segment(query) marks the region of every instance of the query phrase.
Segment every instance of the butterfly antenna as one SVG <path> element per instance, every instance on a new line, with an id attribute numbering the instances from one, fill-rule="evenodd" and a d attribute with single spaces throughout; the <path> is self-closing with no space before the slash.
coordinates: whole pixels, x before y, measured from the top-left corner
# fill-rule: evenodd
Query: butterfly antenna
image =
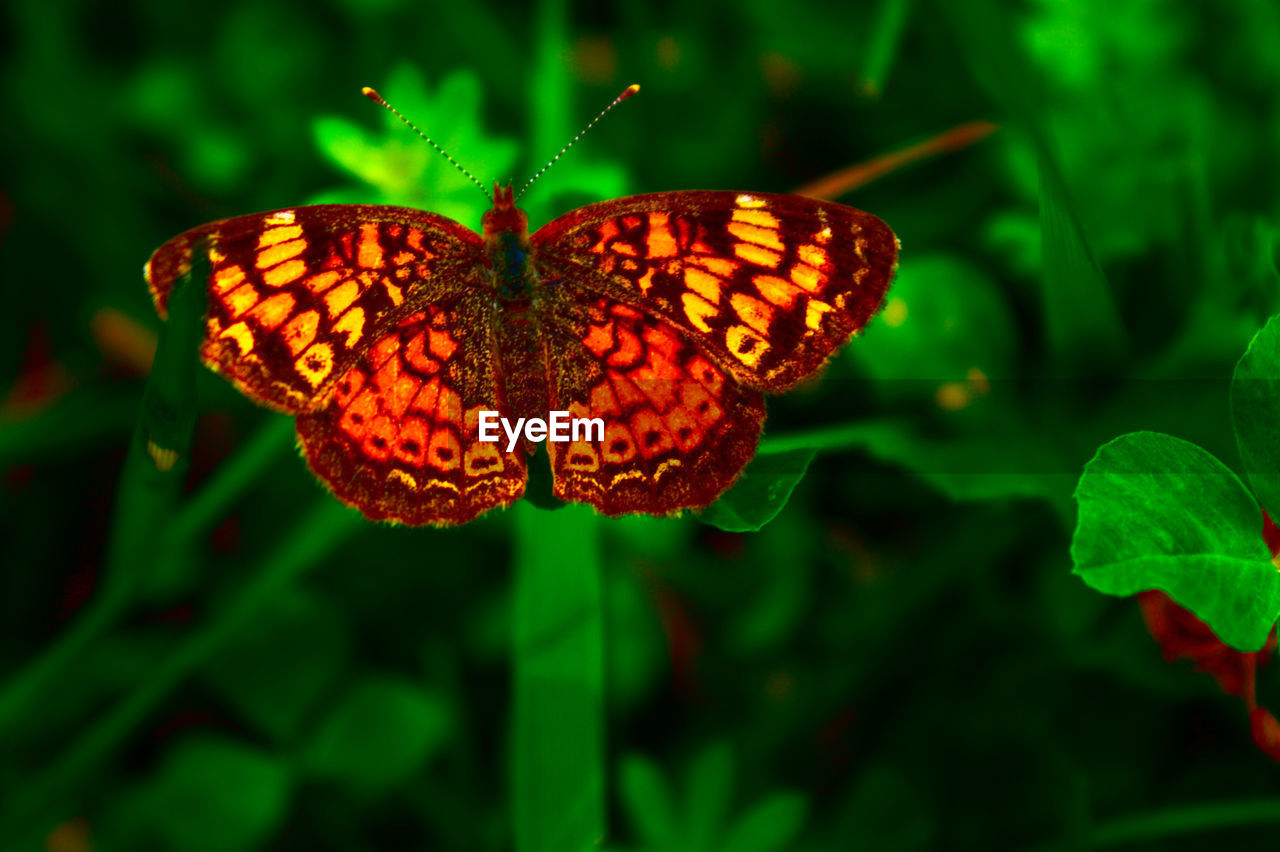
<path id="1" fill-rule="evenodd" d="M 637 84 L 632 84 L 613 100 L 598 114 L 549 161 L 527 181 L 514 198 L 519 199 L 529 187 L 545 172 L 571 147 L 609 112 L 620 103 L 638 92 L 641 87 Z"/>
<path id="2" fill-rule="evenodd" d="M 396 109 L 388 103 L 373 89 L 369 87 L 362 87 L 362 94 L 392 113 L 440 153 L 458 170 L 478 186 L 484 195 L 490 202 L 494 201 L 489 191 L 466 169 L 451 157 L 443 148 L 424 133 Z"/>

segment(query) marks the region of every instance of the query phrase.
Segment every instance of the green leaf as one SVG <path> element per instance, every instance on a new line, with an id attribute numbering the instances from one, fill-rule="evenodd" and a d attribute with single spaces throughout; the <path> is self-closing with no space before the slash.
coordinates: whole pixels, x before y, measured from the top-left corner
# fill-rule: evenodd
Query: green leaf
<path id="1" fill-rule="evenodd" d="M 311 203 L 363 201 L 427 209 L 473 227 L 479 223 L 479 216 L 489 205 L 473 183 L 428 144 L 391 114 L 369 105 L 384 115 L 382 132 L 371 132 L 344 118 L 320 117 L 313 126 L 318 147 L 337 165 L 367 185 L 358 189 L 340 188 L 311 199 Z M 513 141 L 488 134 L 481 119 L 482 92 L 479 80 L 471 71 L 455 71 L 447 75 L 434 90 L 428 88 L 420 73 L 410 65 L 399 65 L 388 76 L 385 85 L 375 86 L 385 99 L 421 129 L 487 187 L 495 180 L 507 181 L 514 164 L 517 148 Z"/>
<path id="2" fill-rule="evenodd" d="M 1066 473 L 1067 465 L 1060 455 L 1031 431 L 1007 428 L 970 436 L 933 437 L 920 434 L 918 426 L 912 421 L 884 418 L 795 434 L 769 437 L 762 443 L 759 456 L 788 452 L 798 447 L 817 447 L 825 451 L 863 449 L 875 458 L 899 465 L 920 477 L 953 500 L 984 500 L 1022 498 L 1042 498 L 1057 506 L 1068 502 L 1072 477 Z"/>
<path id="3" fill-rule="evenodd" d="M 438 696 L 412 683 L 387 677 L 372 677 L 358 684 L 341 702 L 323 723 L 306 755 L 305 765 L 314 775 L 340 780 L 362 793 L 377 795 L 416 774 L 446 742 L 455 727 L 449 706 Z"/>
<path id="4" fill-rule="evenodd" d="M 1275 517 L 1280 511 L 1280 317 L 1273 317 L 1255 337 L 1236 366 L 1231 385 L 1231 413 L 1245 474 L 1260 502 Z"/>
<path id="5" fill-rule="evenodd" d="M 233 852 L 255 848 L 265 841 L 284 816 L 289 794 L 290 778 L 282 764 L 273 757 L 235 741 L 220 739 L 201 738 L 183 742 L 170 750 L 147 792 L 154 832 L 167 841 L 165 848 L 188 850 L 194 852 Z"/>
<path id="6" fill-rule="evenodd" d="M 604 834 L 605 804 L 604 787 L 603 606 L 599 549 L 599 521 L 591 510 L 578 504 L 550 513 L 521 500 L 515 507 L 517 540 L 514 615 L 514 725 L 513 764 L 515 833 L 519 852 L 557 852 L 595 848 Z"/>
<path id="7" fill-rule="evenodd" d="M 803 795 L 778 793 L 770 796 L 753 807 L 737 821 L 721 847 L 722 852 L 776 852 L 791 848 L 791 844 L 803 828 L 808 807 L 808 800 Z"/>
<path id="8" fill-rule="evenodd" d="M 252 622 L 243 626 L 205 667 L 206 678 L 249 722 L 276 738 L 288 739 L 322 692 L 334 681 L 347 656 L 347 644 L 344 625 L 336 610 L 324 601 L 300 592 L 291 592 L 272 599 Z"/>
<path id="9" fill-rule="evenodd" d="M 702 522 L 730 532 L 756 532 L 776 517 L 786 505 L 793 491 L 804 476 L 817 451 L 810 449 L 797 449 L 773 454 L 759 454 L 751 461 L 737 482 L 712 505 L 697 514 Z"/>
<path id="10" fill-rule="evenodd" d="M 1244 652 L 1261 648 L 1280 611 L 1280 578 L 1261 536 L 1262 520 L 1258 506 L 1235 474 L 1202 448 L 1167 434 L 1140 432 L 1119 437 L 1102 447 L 1086 467 L 1075 491 L 1080 513 L 1071 548 L 1075 570 L 1089 586 L 1106 593 L 1125 596 L 1160 588 L 1207 623 L 1223 641 Z"/>
<path id="11" fill-rule="evenodd" d="M 667 782 L 660 769 L 655 763 L 643 755 L 633 754 L 622 759 L 619 775 L 619 791 L 622 804 L 644 847 L 653 850 L 676 849 L 680 844 L 677 818 L 667 788 Z"/>

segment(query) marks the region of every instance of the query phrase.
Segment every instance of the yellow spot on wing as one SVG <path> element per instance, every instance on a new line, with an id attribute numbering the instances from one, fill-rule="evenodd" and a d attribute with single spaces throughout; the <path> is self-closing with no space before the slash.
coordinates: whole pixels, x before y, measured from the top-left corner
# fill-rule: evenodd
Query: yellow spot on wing
<path id="1" fill-rule="evenodd" d="M 259 238 L 258 248 L 262 249 L 299 238 L 302 234 L 302 227 L 294 225 L 284 227 L 273 227 L 264 231 Z"/>
<path id="2" fill-rule="evenodd" d="M 833 310 L 831 306 L 823 302 L 815 300 L 810 300 L 806 307 L 806 314 L 805 321 L 807 327 L 815 331 L 821 331 L 821 321 L 822 315 Z"/>
<path id="3" fill-rule="evenodd" d="M 819 244 L 825 244 L 829 242 L 832 236 L 831 228 L 828 226 L 821 229 L 814 237 L 814 241 Z"/>
<path id="4" fill-rule="evenodd" d="M 293 225 L 296 219 L 294 210 L 286 210 L 278 211 L 267 216 L 264 222 L 268 225 Z"/>
<path id="5" fill-rule="evenodd" d="M 359 295 L 359 287 L 355 280 L 349 280 L 330 291 L 323 297 L 331 317 L 336 317 L 346 310 Z"/>
<path id="6" fill-rule="evenodd" d="M 810 293 L 817 292 L 823 282 L 824 277 L 817 269 L 802 263 L 797 263 L 790 270 L 791 279 L 797 285 Z"/>
<path id="7" fill-rule="evenodd" d="M 732 222 L 726 227 L 730 234 L 742 240 L 769 248 L 777 251 L 781 251 L 785 248 L 777 231 L 773 229 L 763 228 L 739 222 Z"/>
<path id="8" fill-rule="evenodd" d="M 244 283 L 245 277 L 243 269 L 237 265 L 232 265 L 219 270 L 214 275 L 213 290 L 215 294 L 222 294 L 230 291 Z"/>
<path id="9" fill-rule="evenodd" d="M 652 285 L 652 281 L 655 271 L 655 267 L 650 266 L 642 277 L 637 282 L 641 290 L 642 294 L 646 294 Z"/>
<path id="10" fill-rule="evenodd" d="M 648 257 L 675 257 L 678 252 L 677 242 L 669 227 L 669 214 L 658 212 L 649 214 L 649 230 L 647 242 Z"/>
<path id="11" fill-rule="evenodd" d="M 309 277 L 302 283 L 306 288 L 313 293 L 318 294 L 322 293 L 334 285 L 345 274 L 340 270 L 328 270 Z"/>
<path id="12" fill-rule="evenodd" d="M 383 250 L 378 241 L 379 228 L 376 223 L 365 223 L 360 226 L 360 236 L 357 251 L 357 261 L 359 266 L 366 268 L 381 268 L 383 264 Z"/>
<path id="13" fill-rule="evenodd" d="M 254 346 L 254 336 L 244 321 L 233 324 L 220 334 L 218 338 L 229 338 L 235 341 L 239 349 L 239 356 L 242 357 L 251 352 Z"/>
<path id="14" fill-rule="evenodd" d="M 776 216 L 762 209 L 739 209 L 734 211 L 731 218 L 732 222 L 740 222 L 760 227 L 776 229 L 780 223 Z"/>
<path id="15" fill-rule="evenodd" d="M 303 275 L 306 271 L 306 264 L 301 259 L 294 259 L 274 267 L 263 273 L 263 280 L 267 285 L 275 287 L 282 286 L 295 280 Z"/>
<path id="16" fill-rule="evenodd" d="M 706 321 L 706 318 L 715 316 L 718 312 L 715 306 L 694 293 L 687 292 L 682 295 L 683 306 L 690 323 L 696 328 L 704 332 L 710 332 L 711 328 Z"/>
<path id="17" fill-rule="evenodd" d="M 776 268 L 781 258 L 781 254 L 747 242 L 734 244 L 734 252 L 736 256 L 750 263 L 771 268 Z"/>
<path id="18" fill-rule="evenodd" d="M 286 320 L 294 309 L 295 303 L 294 297 L 289 293 L 285 292 L 273 295 L 257 305 L 250 314 L 266 329 L 273 330 Z"/>
<path id="19" fill-rule="evenodd" d="M 689 258 L 689 262 L 697 265 L 722 278 L 727 279 L 733 276 L 739 268 L 739 264 L 732 259 L 709 255 L 696 255 Z"/>
<path id="20" fill-rule="evenodd" d="M 739 194 L 735 199 L 736 205 L 741 208 L 760 208 L 766 205 L 766 200 L 747 194 Z"/>
<path id="21" fill-rule="evenodd" d="M 314 340 L 319 322 L 319 313 L 314 310 L 309 310 L 294 318 L 284 327 L 282 335 L 292 354 L 296 356 Z"/>
<path id="22" fill-rule="evenodd" d="M 798 254 L 800 261 L 813 267 L 820 268 L 827 264 L 828 256 L 826 250 L 814 245 L 803 245 L 798 248 Z"/>
<path id="23" fill-rule="evenodd" d="M 414 491 L 419 487 L 416 480 L 410 473 L 398 468 L 392 468 L 389 472 L 387 477 L 388 481 L 398 480 Z"/>
<path id="24" fill-rule="evenodd" d="M 740 318 L 749 326 L 762 334 L 767 334 L 774 309 L 766 303 L 744 293 L 734 293 L 730 300 L 732 306 Z"/>
<path id="25" fill-rule="evenodd" d="M 774 276 L 764 275 L 753 276 L 753 282 L 758 292 L 768 301 L 783 308 L 789 308 L 800 291 L 793 283 Z"/>
<path id="26" fill-rule="evenodd" d="M 354 348 L 361 338 L 365 321 L 365 313 L 362 307 L 357 306 L 347 311 L 333 327 L 334 332 L 344 332 L 348 335 L 345 345 L 348 349 Z"/>
<path id="27" fill-rule="evenodd" d="M 294 363 L 298 371 L 314 387 L 318 386 L 329 374 L 333 368 L 333 350 L 328 344 L 321 342 L 316 342 Z"/>
<path id="28" fill-rule="evenodd" d="M 685 269 L 684 279 L 685 285 L 712 304 L 718 304 L 722 285 L 720 280 L 713 276 L 696 268 L 689 267 Z"/>
<path id="29" fill-rule="evenodd" d="M 306 248 L 307 242 L 303 239 L 297 239 L 275 245 L 260 251 L 256 260 L 257 269 L 266 269 L 300 254 Z"/>
<path id="30" fill-rule="evenodd" d="M 751 330 L 744 325 L 734 325 L 727 330 L 726 341 L 730 353 L 748 367 L 754 367 L 769 348 L 768 344 Z"/>
<path id="31" fill-rule="evenodd" d="M 231 317 L 238 317 L 258 302 L 259 295 L 251 283 L 246 282 L 229 294 L 226 301 Z"/>

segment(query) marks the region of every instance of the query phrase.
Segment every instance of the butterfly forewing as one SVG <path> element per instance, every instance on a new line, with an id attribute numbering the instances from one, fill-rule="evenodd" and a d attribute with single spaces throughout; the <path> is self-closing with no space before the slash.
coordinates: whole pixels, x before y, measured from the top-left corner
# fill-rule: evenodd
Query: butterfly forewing
<path id="1" fill-rule="evenodd" d="M 288 413 L 301 413 L 317 406 L 366 349 L 422 304 L 436 303 L 483 285 L 483 242 L 476 233 L 444 217 L 406 208 L 365 205 L 315 205 L 221 220 L 186 232 L 161 246 L 146 264 L 146 277 L 161 317 L 174 281 L 190 270 L 192 248 L 203 237 L 208 247 L 210 269 L 206 333 L 201 349 L 202 359 L 257 402 Z"/>
<path id="2" fill-rule="evenodd" d="M 896 265 L 897 243 L 892 231 L 875 216 L 839 204 L 789 195 L 689 190 L 642 195 L 593 204 L 556 219 L 532 235 L 536 264 L 543 280 L 581 293 L 584 300 L 600 294 L 671 322 L 745 387 L 781 392 L 820 368 L 832 353 L 865 325 L 881 304 Z"/>

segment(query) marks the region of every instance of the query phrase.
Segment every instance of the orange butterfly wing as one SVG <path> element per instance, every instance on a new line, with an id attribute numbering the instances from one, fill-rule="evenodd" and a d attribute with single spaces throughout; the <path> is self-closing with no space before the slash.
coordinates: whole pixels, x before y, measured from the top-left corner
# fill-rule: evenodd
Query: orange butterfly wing
<path id="1" fill-rule="evenodd" d="M 489 410 L 510 416 L 499 391 L 491 301 L 474 290 L 447 303 L 428 305 L 407 317 L 362 354 L 355 365 L 341 378 L 325 405 L 297 417 L 297 432 L 309 466 L 340 500 L 361 510 L 368 518 L 417 525 L 466 523 L 485 511 L 514 502 L 525 490 L 526 466 L 523 448 L 507 454 L 505 436 L 498 443 L 478 441 L 479 411 Z"/>
<path id="2" fill-rule="evenodd" d="M 683 332 L 742 385 L 772 392 L 784 391 L 815 371 L 878 311 L 897 265 L 897 241 L 890 228 L 875 216 L 840 204 L 789 195 L 710 191 L 683 191 L 642 195 L 589 205 L 549 223 L 531 237 L 541 278 L 581 293 L 584 300 L 603 295 L 665 320 Z"/>
<path id="3" fill-rule="evenodd" d="M 191 252 L 199 239 L 207 240 L 210 269 L 205 337 L 200 351 L 204 362 L 256 402 L 293 415 L 316 406 L 378 336 L 414 310 L 413 305 L 443 301 L 483 282 L 483 243 L 478 234 L 444 217 L 406 208 L 366 205 L 317 205 L 237 217 L 210 223 L 186 232 L 163 244 L 146 263 L 145 275 L 161 318 L 174 282 L 191 269 Z"/>
<path id="4" fill-rule="evenodd" d="M 556 496 L 590 503 L 609 515 L 637 512 L 664 514 L 707 505 L 731 485 L 755 451 L 766 413 L 760 391 L 783 391 L 816 371 L 879 309 L 897 263 L 897 240 L 877 217 L 837 204 L 794 196 L 693 190 L 643 195 L 590 205 L 553 221 L 533 235 L 534 263 L 545 290 L 552 406 L 581 418 L 605 420 L 604 438 L 549 445 Z"/>

